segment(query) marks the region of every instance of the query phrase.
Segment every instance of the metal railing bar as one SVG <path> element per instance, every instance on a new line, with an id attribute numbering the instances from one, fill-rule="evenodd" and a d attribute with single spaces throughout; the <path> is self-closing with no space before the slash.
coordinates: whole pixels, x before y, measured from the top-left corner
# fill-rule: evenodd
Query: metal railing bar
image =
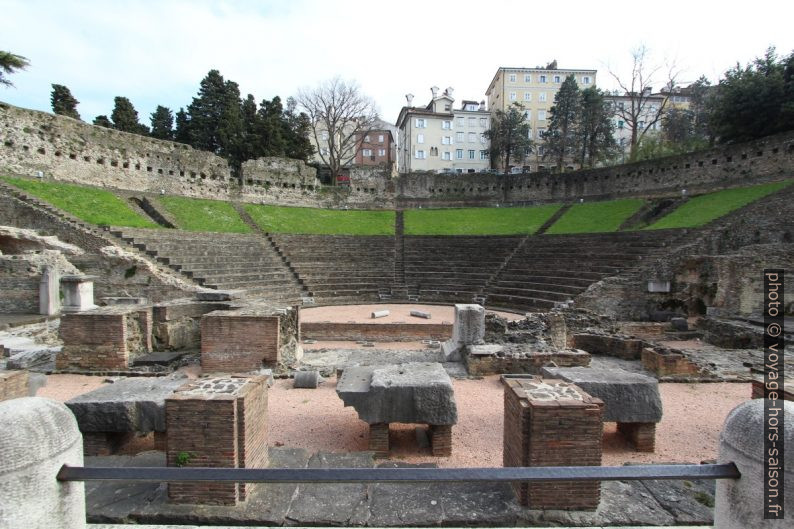
<path id="1" fill-rule="evenodd" d="M 740 474 L 734 463 L 719 464 L 681 465 L 591 466 L 472 468 L 233 468 L 139 467 L 80 467 L 63 465 L 57 476 L 58 481 L 92 481 L 101 480 L 163 482 L 208 481 L 212 482 L 283 483 L 347 483 L 370 482 L 461 482 L 548 481 L 582 481 L 702 479 L 740 479 Z"/>

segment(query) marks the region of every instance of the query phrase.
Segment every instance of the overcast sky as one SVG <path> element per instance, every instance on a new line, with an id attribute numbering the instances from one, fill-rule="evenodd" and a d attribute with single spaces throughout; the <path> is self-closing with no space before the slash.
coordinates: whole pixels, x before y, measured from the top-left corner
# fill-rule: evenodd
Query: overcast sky
<path id="1" fill-rule="evenodd" d="M 713 82 L 737 62 L 747 63 L 773 45 L 782 56 L 794 50 L 794 1 L 708 2 L 669 0 L 665 2 L 583 1 L 399 1 L 391 2 L 319 0 L 245 1 L 158 0 L 150 1 L 90 0 L 0 0 L 0 48 L 29 58 L 30 68 L 9 77 L 15 88 L 0 88 L 0 101 L 49 112 L 51 83 L 66 84 L 80 103 L 77 110 L 87 122 L 99 114 L 111 114 L 114 96 L 126 96 L 133 102 L 145 124 L 158 103 L 175 110 L 190 103 L 202 78 L 213 68 L 240 85 L 242 94 L 252 93 L 258 101 L 278 95 L 284 98 L 335 75 L 358 81 L 363 91 L 375 100 L 385 121 L 395 122 L 408 92 L 416 95 L 415 105 L 429 101 L 431 85 L 455 87 L 455 98 L 481 100 L 498 66 L 538 66 L 556 59 L 560 68 L 597 68 L 600 88 L 615 88 L 606 70 L 627 74 L 632 48 L 644 43 L 651 51 L 655 64 L 676 63 L 681 81 L 692 81 L 703 73 Z"/>

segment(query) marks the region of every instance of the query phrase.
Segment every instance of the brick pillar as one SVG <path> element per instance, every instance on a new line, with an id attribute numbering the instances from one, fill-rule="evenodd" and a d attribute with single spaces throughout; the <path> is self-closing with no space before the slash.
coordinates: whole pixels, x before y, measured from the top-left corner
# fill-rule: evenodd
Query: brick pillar
<path id="1" fill-rule="evenodd" d="M 387 457 L 389 452 L 389 424 L 387 423 L 369 424 L 369 435 L 368 450 L 375 452 L 375 457 Z"/>
<path id="2" fill-rule="evenodd" d="M 264 468 L 268 463 L 267 428 L 267 380 L 265 376 L 233 376 L 227 377 L 202 378 L 184 385 L 166 400 L 166 449 L 168 466 L 242 468 Z M 170 502 L 179 503 L 231 505 L 244 501 L 257 484 L 233 483 L 183 483 L 168 483 L 168 494 Z"/>
<path id="3" fill-rule="evenodd" d="M 655 452 L 655 435 L 656 423 L 617 423 L 617 430 L 628 441 L 632 444 L 637 451 L 644 452 Z"/>
<path id="4" fill-rule="evenodd" d="M 280 361 L 280 328 L 278 315 L 259 315 L 237 314 L 224 311 L 217 311 L 203 316 L 201 320 L 201 367 L 206 372 L 242 372 L 259 370 L 263 365 L 273 366 Z"/>
<path id="5" fill-rule="evenodd" d="M 22 370 L 11 370 L 7 371 L 0 371 L 0 401 L 14 399 L 28 396 L 29 376 L 28 371 Z"/>
<path id="6" fill-rule="evenodd" d="M 503 463 L 505 467 L 560 466 L 600 466 L 602 451 L 602 401 L 592 397 L 573 384 L 553 379 L 528 378 L 524 379 L 508 379 L 505 384 Z M 551 483 L 535 482 L 515 482 L 513 486 L 520 503 L 534 509 L 595 510 L 600 502 L 600 481 L 577 482 L 568 481 Z"/>
<path id="7" fill-rule="evenodd" d="M 433 456 L 442 457 L 451 456 L 452 452 L 452 425 L 430 425 L 429 429 L 431 446 Z"/>

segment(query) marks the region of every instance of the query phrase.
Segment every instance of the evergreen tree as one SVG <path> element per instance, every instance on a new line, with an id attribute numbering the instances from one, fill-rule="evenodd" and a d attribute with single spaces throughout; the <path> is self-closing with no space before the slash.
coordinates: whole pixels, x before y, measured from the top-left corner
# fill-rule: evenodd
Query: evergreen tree
<path id="1" fill-rule="evenodd" d="M 190 122 L 188 114 L 184 110 L 183 108 L 180 108 L 175 117 L 175 125 L 174 140 L 181 143 L 190 144 L 191 137 L 189 127 L 190 129 Z"/>
<path id="2" fill-rule="evenodd" d="M 751 140 L 794 128 L 794 78 L 794 53 L 786 59 L 778 60 L 774 48 L 769 48 L 763 57 L 756 59 L 754 63 L 743 68 L 738 65 L 727 72 L 716 88 L 714 97 L 709 98 L 709 123 L 712 130 L 721 142 L 738 142 Z"/>
<path id="3" fill-rule="evenodd" d="M 284 110 L 281 103 L 280 97 L 276 96 L 270 101 L 264 100 L 261 102 L 259 111 L 260 131 L 263 142 L 263 156 L 281 156 L 285 155 L 287 148 L 287 140 L 284 133 L 288 131 L 288 126 L 284 118 Z"/>
<path id="4" fill-rule="evenodd" d="M 241 116 L 243 133 L 240 152 L 243 160 L 255 159 L 262 156 L 262 144 L 260 132 L 260 125 L 257 110 L 257 106 L 253 94 L 249 94 L 241 103 Z"/>
<path id="5" fill-rule="evenodd" d="M 491 122 L 491 129 L 484 132 L 484 136 L 490 140 L 490 147 L 489 152 L 493 162 L 501 158 L 504 162 L 504 173 L 509 174 L 511 159 L 515 158 L 520 160 L 526 157 L 532 149 L 533 144 L 530 134 L 530 128 L 523 107 L 518 103 L 514 103 L 505 111 L 496 109 Z"/>
<path id="6" fill-rule="evenodd" d="M 309 135 L 311 130 L 311 123 L 307 114 L 296 112 L 297 102 L 291 97 L 287 99 L 287 107 L 285 114 L 288 133 L 285 134 L 287 141 L 287 145 L 285 155 L 288 157 L 308 161 L 310 157 L 314 154 L 314 147 L 309 139 Z"/>
<path id="7" fill-rule="evenodd" d="M 552 157 L 556 162 L 558 171 L 563 171 L 565 158 L 573 158 L 577 154 L 577 138 L 578 132 L 577 127 L 581 111 L 581 95 L 577 84 L 573 75 L 569 75 L 562 84 L 554 99 L 554 104 L 550 110 L 550 115 L 548 128 L 543 137 L 545 141 L 545 152 L 544 157 Z"/>
<path id="8" fill-rule="evenodd" d="M 108 128 L 113 128 L 113 125 L 109 118 L 105 115 L 97 115 L 93 121 L 93 125 L 100 126 Z"/>
<path id="9" fill-rule="evenodd" d="M 52 84 L 51 101 L 51 105 L 54 113 L 74 118 L 79 120 L 81 119 L 77 111 L 76 107 L 79 102 L 71 93 L 68 87 L 58 84 Z"/>
<path id="10" fill-rule="evenodd" d="M 189 135 L 189 144 L 199 149 L 219 154 L 221 149 L 221 143 L 219 139 L 218 130 L 222 115 L 224 111 L 226 86 L 223 79 L 218 70 L 212 69 L 201 82 L 199 92 L 187 109 L 188 120 L 190 124 L 187 128 Z"/>
<path id="11" fill-rule="evenodd" d="M 114 108 L 111 114 L 111 118 L 114 128 L 121 131 L 139 134 L 148 134 L 148 128 L 138 122 L 138 114 L 130 100 L 125 97 L 118 96 L 114 98 Z"/>
<path id="12" fill-rule="evenodd" d="M 238 83 L 231 81 L 227 81 L 224 85 L 223 106 L 218 125 L 218 136 L 219 147 L 218 154 L 227 159 L 233 168 L 238 169 L 243 161 L 242 156 L 243 124 L 241 110 L 241 101 Z"/>
<path id="13" fill-rule="evenodd" d="M 150 117 L 151 123 L 151 136 L 155 138 L 166 140 L 172 140 L 174 136 L 173 126 L 174 120 L 172 111 L 166 107 L 158 105 L 154 113 L 152 113 Z"/>
<path id="14" fill-rule="evenodd" d="M 14 73 L 18 70 L 24 70 L 29 64 L 28 58 L 8 52 L 0 50 L 0 85 L 13 86 L 13 85 L 6 77 L 10 74 Z"/>
<path id="15" fill-rule="evenodd" d="M 614 129 L 609 108 L 606 103 L 604 93 L 596 87 L 589 87 L 581 92 L 581 111 L 578 126 L 577 149 L 579 153 L 578 160 L 581 166 L 593 167 L 598 163 L 611 158 L 615 154 L 617 146 L 614 136 Z"/>

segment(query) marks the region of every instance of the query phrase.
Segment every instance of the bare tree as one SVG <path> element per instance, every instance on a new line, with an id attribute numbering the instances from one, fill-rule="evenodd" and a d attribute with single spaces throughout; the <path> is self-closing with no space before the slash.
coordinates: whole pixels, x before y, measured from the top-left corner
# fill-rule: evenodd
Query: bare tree
<path id="1" fill-rule="evenodd" d="M 295 100 L 304 109 L 310 120 L 311 128 L 320 158 L 330 169 L 333 185 L 336 185 L 340 171 L 354 159 L 358 147 L 363 138 L 371 131 L 378 117 L 374 101 L 361 93 L 358 85 L 354 81 L 347 82 L 336 76 L 313 89 L 300 89 Z"/>
<path id="2" fill-rule="evenodd" d="M 663 116 L 678 74 L 674 64 L 666 66 L 666 72 L 665 89 L 656 94 L 651 93 L 654 82 L 658 82 L 662 71 L 662 65 L 649 65 L 649 51 L 643 44 L 631 51 L 633 60 L 631 73 L 629 77 L 620 77 L 609 67 L 609 74 L 617 83 L 624 96 L 623 105 L 614 105 L 615 114 L 620 117 L 631 131 L 630 146 L 630 160 L 634 159 L 636 155 L 638 146 L 648 131 L 654 129 Z M 655 106 L 658 100 L 660 105 Z"/>

